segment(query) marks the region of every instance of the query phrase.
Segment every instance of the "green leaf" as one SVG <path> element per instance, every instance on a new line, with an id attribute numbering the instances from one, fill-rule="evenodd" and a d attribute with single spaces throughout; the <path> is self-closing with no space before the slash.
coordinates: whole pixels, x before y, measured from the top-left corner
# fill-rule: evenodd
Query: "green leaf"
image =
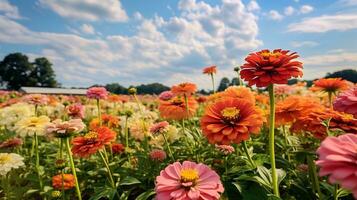
<path id="1" fill-rule="evenodd" d="M 120 186 L 125 186 L 139 184 L 141 183 L 139 180 L 133 177 L 129 176 L 125 177 L 120 183 Z"/>
<path id="2" fill-rule="evenodd" d="M 139 195 L 136 199 L 137 200 L 146 200 L 153 195 L 157 193 L 152 189 L 150 190 L 149 190 Z"/>
<path id="3" fill-rule="evenodd" d="M 90 198 L 89 200 L 98 200 L 102 198 L 106 198 L 105 197 L 110 199 L 111 200 L 113 199 L 117 191 L 116 188 L 108 187 L 102 187 L 95 190 L 95 195 Z"/>

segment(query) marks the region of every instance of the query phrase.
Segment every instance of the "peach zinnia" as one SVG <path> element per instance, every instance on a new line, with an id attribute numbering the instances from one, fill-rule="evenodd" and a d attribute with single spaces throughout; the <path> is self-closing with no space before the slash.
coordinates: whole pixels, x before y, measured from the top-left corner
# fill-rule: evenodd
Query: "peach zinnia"
<path id="1" fill-rule="evenodd" d="M 177 120 L 186 119 L 192 117 L 196 112 L 198 105 L 197 101 L 192 97 L 187 98 L 188 111 L 187 113 L 185 102 L 183 97 L 176 97 L 168 101 L 160 101 L 159 108 L 160 113 L 161 117 L 165 118 L 166 119 L 172 119 Z"/>
<path id="2" fill-rule="evenodd" d="M 194 83 L 190 83 L 186 82 L 187 83 L 183 83 L 176 85 L 172 86 L 171 91 L 174 95 L 190 96 L 196 92 L 197 88 L 197 87 Z"/>
<path id="3" fill-rule="evenodd" d="M 288 53 L 291 51 L 285 50 L 277 49 L 272 51 L 268 50 L 263 50 L 258 52 L 252 53 L 245 59 L 247 63 L 242 66 L 240 72 L 241 78 L 248 82 L 249 86 L 255 85 L 258 87 L 266 87 L 272 84 L 287 84 L 288 79 L 295 77 L 300 77 L 303 75 L 302 68 L 302 63 L 298 61 L 293 61 L 294 59 L 299 57 L 296 52 L 292 53 Z"/>
<path id="4" fill-rule="evenodd" d="M 208 106 L 207 107 L 203 116 L 201 120 L 201 127 L 205 136 L 207 136 L 210 143 L 221 144 L 240 143 L 241 141 L 249 139 L 249 133 L 258 134 L 263 123 L 262 112 L 250 102 L 242 99 L 227 98 L 220 101 L 214 103 Z"/>
<path id="5" fill-rule="evenodd" d="M 223 194 L 224 189 L 219 176 L 216 172 L 212 170 L 207 166 L 201 163 L 197 164 L 193 162 L 188 161 L 184 161 L 183 164 L 176 162 L 168 166 L 160 172 L 160 176 L 156 177 L 156 185 L 155 190 L 157 195 L 155 199 L 160 200 L 179 199 L 186 200 L 193 199 L 202 200 L 206 199 L 209 200 L 218 200 L 222 192 Z"/>

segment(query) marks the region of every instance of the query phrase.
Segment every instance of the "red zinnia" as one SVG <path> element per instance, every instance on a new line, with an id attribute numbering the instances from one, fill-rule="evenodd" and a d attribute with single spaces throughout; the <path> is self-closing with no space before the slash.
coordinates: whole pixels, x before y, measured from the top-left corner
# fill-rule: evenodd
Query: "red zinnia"
<path id="1" fill-rule="evenodd" d="M 205 67 L 203 70 L 203 74 L 209 74 L 209 75 L 217 73 L 217 67 L 215 66 L 208 66 L 210 67 Z"/>
<path id="2" fill-rule="evenodd" d="M 90 132 L 83 136 L 79 136 L 74 138 L 72 141 L 72 151 L 74 155 L 81 157 L 87 157 L 95 153 L 100 149 L 114 140 L 116 136 L 115 132 L 106 127 L 100 127 L 94 132 L 95 131 Z"/>
<path id="3" fill-rule="evenodd" d="M 267 50 L 263 50 L 258 52 L 252 53 L 245 59 L 247 62 L 241 68 L 240 74 L 242 79 L 248 82 L 249 86 L 255 85 L 258 87 L 266 87 L 272 84 L 287 84 L 288 79 L 292 77 L 300 77 L 303 75 L 302 68 L 302 63 L 298 61 L 291 61 L 294 59 L 300 57 L 295 53 L 288 53 L 291 51 L 285 50 L 277 49 L 273 51 Z"/>
<path id="4" fill-rule="evenodd" d="M 201 127 L 203 131 L 204 135 L 206 135 L 210 143 L 222 144 L 239 143 L 244 140 L 249 139 L 249 133 L 258 134 L 263 123 L 263 117 L 259 108 L 254 106 L 251 102 L 241 99 L 227 98 L 216 102 L 208 106 L 205 111 L 204 115 L 201 120 Z"/>

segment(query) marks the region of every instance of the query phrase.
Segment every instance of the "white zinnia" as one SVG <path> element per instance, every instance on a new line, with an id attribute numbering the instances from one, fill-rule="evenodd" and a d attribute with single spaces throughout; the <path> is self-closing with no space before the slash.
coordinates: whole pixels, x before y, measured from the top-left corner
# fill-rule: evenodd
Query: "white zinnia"
<path id="1" fill-rule="evenodd" d="M 13 169 L 16 169 L 25 165 L 23 161 L 24 159 L 23 157 L 17 154 L 13 153 L 0 153 L 0 175 L 3 176 Z"/>

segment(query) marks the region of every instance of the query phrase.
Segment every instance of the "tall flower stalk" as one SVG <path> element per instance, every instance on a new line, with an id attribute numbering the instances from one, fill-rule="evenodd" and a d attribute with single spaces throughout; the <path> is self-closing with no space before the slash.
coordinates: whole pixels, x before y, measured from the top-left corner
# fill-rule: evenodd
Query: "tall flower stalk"
<path id="1" fill-rule="evenodd" d="M 69 141 L 69 137 L 65 137 L 67 138 L 64 138 L 66 146 L 67 153 L 70 161 L 70 165 L 72 172 L 73 175 L 75 179 L 75 186 L 77 195 L 79 200 L 82 200 L 82 197 L 79 185 L 77 176 L 72 154 Z"/>
<path id="2" fill-rule="evenodd" d="M 35 166 L 38 176 L 40 189 L 42 192 L 43 186 L 43 184 L 41 176 L 40 167 L 39 149 L 39 145 L 37 133 L 35 131 L 34 135 L 35 147 L 36 160 L 35 162 Z"/>
<path id="3" fill-rule="evenodd" d="M 207 74 L 210 75 L 212 84 L 213 93 L 215 93 L 215 85 L 214 74 L 217 73 L 217 69 L 216 68 L 218 67 L 214 66 L 209 66 L 211 67 L 205 67 L 203 70 L 203 74 Z"/>

